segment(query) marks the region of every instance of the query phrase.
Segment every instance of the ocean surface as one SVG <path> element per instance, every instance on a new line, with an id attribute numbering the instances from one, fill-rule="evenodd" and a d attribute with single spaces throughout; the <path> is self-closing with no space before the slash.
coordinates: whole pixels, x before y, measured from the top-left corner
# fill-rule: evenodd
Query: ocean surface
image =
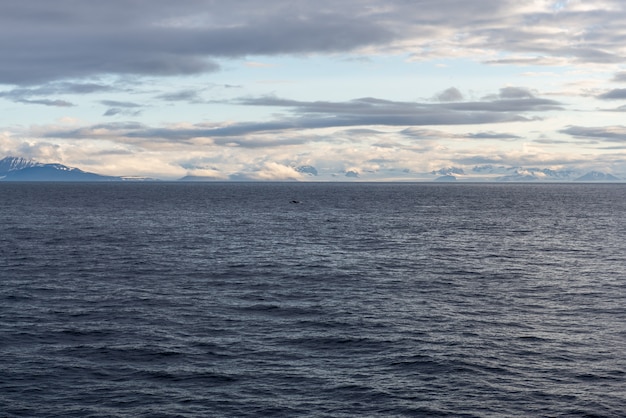
<path id="1" fill-rule="evenodd" d="M 440 416 L 469 417 L 560 416 L 611 417 L 626 416 L 626 184 L 395 184 L 253 183 L 0 183 L 0 417 L 387 417 Z"/>

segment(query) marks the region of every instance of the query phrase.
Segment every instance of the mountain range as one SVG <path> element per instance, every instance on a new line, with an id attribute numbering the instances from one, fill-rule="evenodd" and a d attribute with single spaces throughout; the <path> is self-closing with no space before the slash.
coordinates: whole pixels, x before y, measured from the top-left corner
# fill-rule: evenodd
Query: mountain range
<path id="1" fill-rule="evenodd" d="M 611 174 L 597 171 L 586 172 L 569 169 L 556 170 L 547 168 L 534 168 L 514 167 L 487 165 L 473 167 L 467 178 L 471 180 L 475 177 L 478 178 L 487 178 L 494 181 L 501 182 L 571 182 L 611 182 L 620 181 L 621 179 Z"/>
<path id="2" fill-rule="evenodd" d="M 468 174 L 461 168 L 451 167 L 439 169 L 426 174 L 435 176 L 431 181 L 445 182 L 464 181 L 528 182 L 545 182 L 549 181 L 556 182 L 610 182 L 621 181 L 621 179 L 610 174 L 596 171 L 584 172 L 573 170 L 557 170 L 542 168 L 530 168 L 485 165 L 473 167 Z M 140 177 L 108 176 L 84 171 L 78 168 L 69 167 L 58 163 L 43 163 L 20 157 L 6 157 L 0 160 L 0 181 L 87 181 L 94 182 L 127 181 L 144 181 L 154 179 Z M 293 168 L 306 177 L 319 177 L 318 169 L 310 165 Z M 208 177 L 185 176 L 178 181 L 214 181 L 219 179 Z M 351 171 L 346 173 L 346 177 L 360 178 L 357 172 Z M 231 176 L 232 181 L 236 179 Z"/>
<path id="3" fill-rule="evenodd" d="M 124 181 L 129 178 L 113 176 L 107 176 L 89 172 L 56 163 L 52 163 L 46 164 L 19 157 L 7 157 L 0 160 L 0 181 L 88 181 L 92 182 L 113 181 Z"/>

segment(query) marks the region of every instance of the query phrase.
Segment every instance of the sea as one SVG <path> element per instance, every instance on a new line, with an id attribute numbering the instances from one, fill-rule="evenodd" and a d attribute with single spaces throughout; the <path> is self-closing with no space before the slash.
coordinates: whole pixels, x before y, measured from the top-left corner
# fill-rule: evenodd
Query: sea
<path id="1" fill-rule="evenodd" d="M 626 417 L 626 184 L 370 183 L 141 183 L 114 182 L 108 183 L 0 183 L 0 417 Z"/>

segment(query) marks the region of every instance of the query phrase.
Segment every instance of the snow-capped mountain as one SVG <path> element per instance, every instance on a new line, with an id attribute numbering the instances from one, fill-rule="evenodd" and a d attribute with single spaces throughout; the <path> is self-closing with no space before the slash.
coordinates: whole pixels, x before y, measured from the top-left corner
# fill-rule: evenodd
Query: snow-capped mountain
<path id="1" fill-rule="evenodd" d="M 573 181 L 577 182 L 596 181 L 619 181 L 619 178 L 607 173 L 593 171 L 581 176 L 581 172 L 570 170 L 556 170 L 531 168 L 529 169 L 515 168 L 512 173 L 495 178 L 496 181 L 512 182 L 519 181 L 523 182 L 528 181 L 550 181 L 554 182 L 563 181 Z"/>
<path id="2" fill-rule="evenodd" d="M 595 181 L 602 182 L 615 181 L 619 181 L 620 179 L 610 174 L 594 171 L 588 173 L 575 179 L 575 181 L 584 182 Z"/>
<path id="3" fill-rule="evenodd" d="M 38 162 L 31 160 L 19 157 L 7 157 L 0 160 L 0 177 L 6 176 L 10 172 L 20 170 L 25 168 L 32 167 L 40 165 Z"/>
<path id="4" fill-rule="evenodd" d="M 479 175 L 494 175 L 496 181 L 533 181 L 537 180 L 552 181 L 570 181 L 583 174 L 574 170 L 556 170 L 545 168 L 540 168 L 534 167 L 530 168 L 487 165 L 477 166 L 472 169 L 472 173 Z"/>
<path id="5" fill-rule="evenodd" d="M 6 157 L 0 161 L 0 181 L 124 181 L 123 177 L 105 176 L 88 172 L 56 163 L 46 164 L 18 157 Z"/>
<path id="6" fill-rule="evenodd" d="M 620 181 L 620 178 L 607 173 L 592 171 L 585 174 L 585 171 L 573 169 L 556 169 L 532 167 L 528 168 L 524 167 L 486 164 L 488 165 L 484 165 L 476 166 L 464 173 L 462 169 L 458 168 L 443 168 L 439 170 L 431 171 L 431 175 L 453 176 L 456 174 L 465 174 L 462 180 L 469 181 L 486 181 L 509 182 L 566 182 L 573 181 L 577 182 L 604 181 Z"/>
<path id="7" fill-rule="evenodd" d="M 305 174 L 311 176 L 315 176 L 319 175 L 317 170 L 314 166 L 308 165 L 304 165 L 302 166 L 294 167 L 297 172 Z"/>
<path id="8" fill-rule="evenodd" d="M 438 170 L 434 170 L 430 173 L 433 175 L 448 176 L 460 175 L 464 175 L 465 173 L 463 169 L 462 168 L 454 167 L 445 167 L 447 168 L 442 168 Z"/>

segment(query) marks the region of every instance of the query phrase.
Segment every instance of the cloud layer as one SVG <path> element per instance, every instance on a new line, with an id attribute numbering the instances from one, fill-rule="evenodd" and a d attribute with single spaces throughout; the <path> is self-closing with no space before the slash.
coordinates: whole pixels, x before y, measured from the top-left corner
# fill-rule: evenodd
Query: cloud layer
<path id="1" fill-rule="evenodd" d="M 303 179 L 307 176 L 293 167 L 310 164 L 326 175 L 398 178 L 454 166 L 488 163 L 550 167 L 598 167 L 626 173 L 624 130 L 619 118 L 626 109 L 626 7 L 621 0 L 530 0 L 438 1 L 370 0 L 320 1 L 290 0 L 239 0 L 230 2 L 210 0 L 112 0 L 100 3 L 75 0 L 22 0 L 0 4 L 0 103 L 7 118 L 0 130 L 0 156 L 14 153 L 45 160 L 57 160 L 107 174 L 196 175 L 226 179 Z M 340 83 L 337 68 L 353 70 Z M 394 87 L 375 89 L 377 83 Z"/>
<path id="2" fill-rule="evenodd" d="M 252 0 L 225 2 L 206 0 L 165 1 L 113 0 L 98 3 L 75 0 L 27 0 L 16 2 L 4 2 L 0 8 L 0 48 L 4 62 L 0 69 L 0 83 L 25 85 L 105 74 L 132 74 L 158 76 L 204 73 L 219 70 L 219 58 L 287 54 L 323 54 L 362 51 L 405 51 L 416 60 L 469 54 L 500 63 L 554 61 L 560 60 L 587 63 L 623 63 L 626 58 L 626 47 L 622 41 L 626 30 L 622 23 L 626 18 L 621 1 L 542 1 L 486 0 L 479 2 L 452 0 L 407 2 L 398 0 L 348 0 L 338 3 L 334 1 L 272 0 L 260 4 Z"/>

